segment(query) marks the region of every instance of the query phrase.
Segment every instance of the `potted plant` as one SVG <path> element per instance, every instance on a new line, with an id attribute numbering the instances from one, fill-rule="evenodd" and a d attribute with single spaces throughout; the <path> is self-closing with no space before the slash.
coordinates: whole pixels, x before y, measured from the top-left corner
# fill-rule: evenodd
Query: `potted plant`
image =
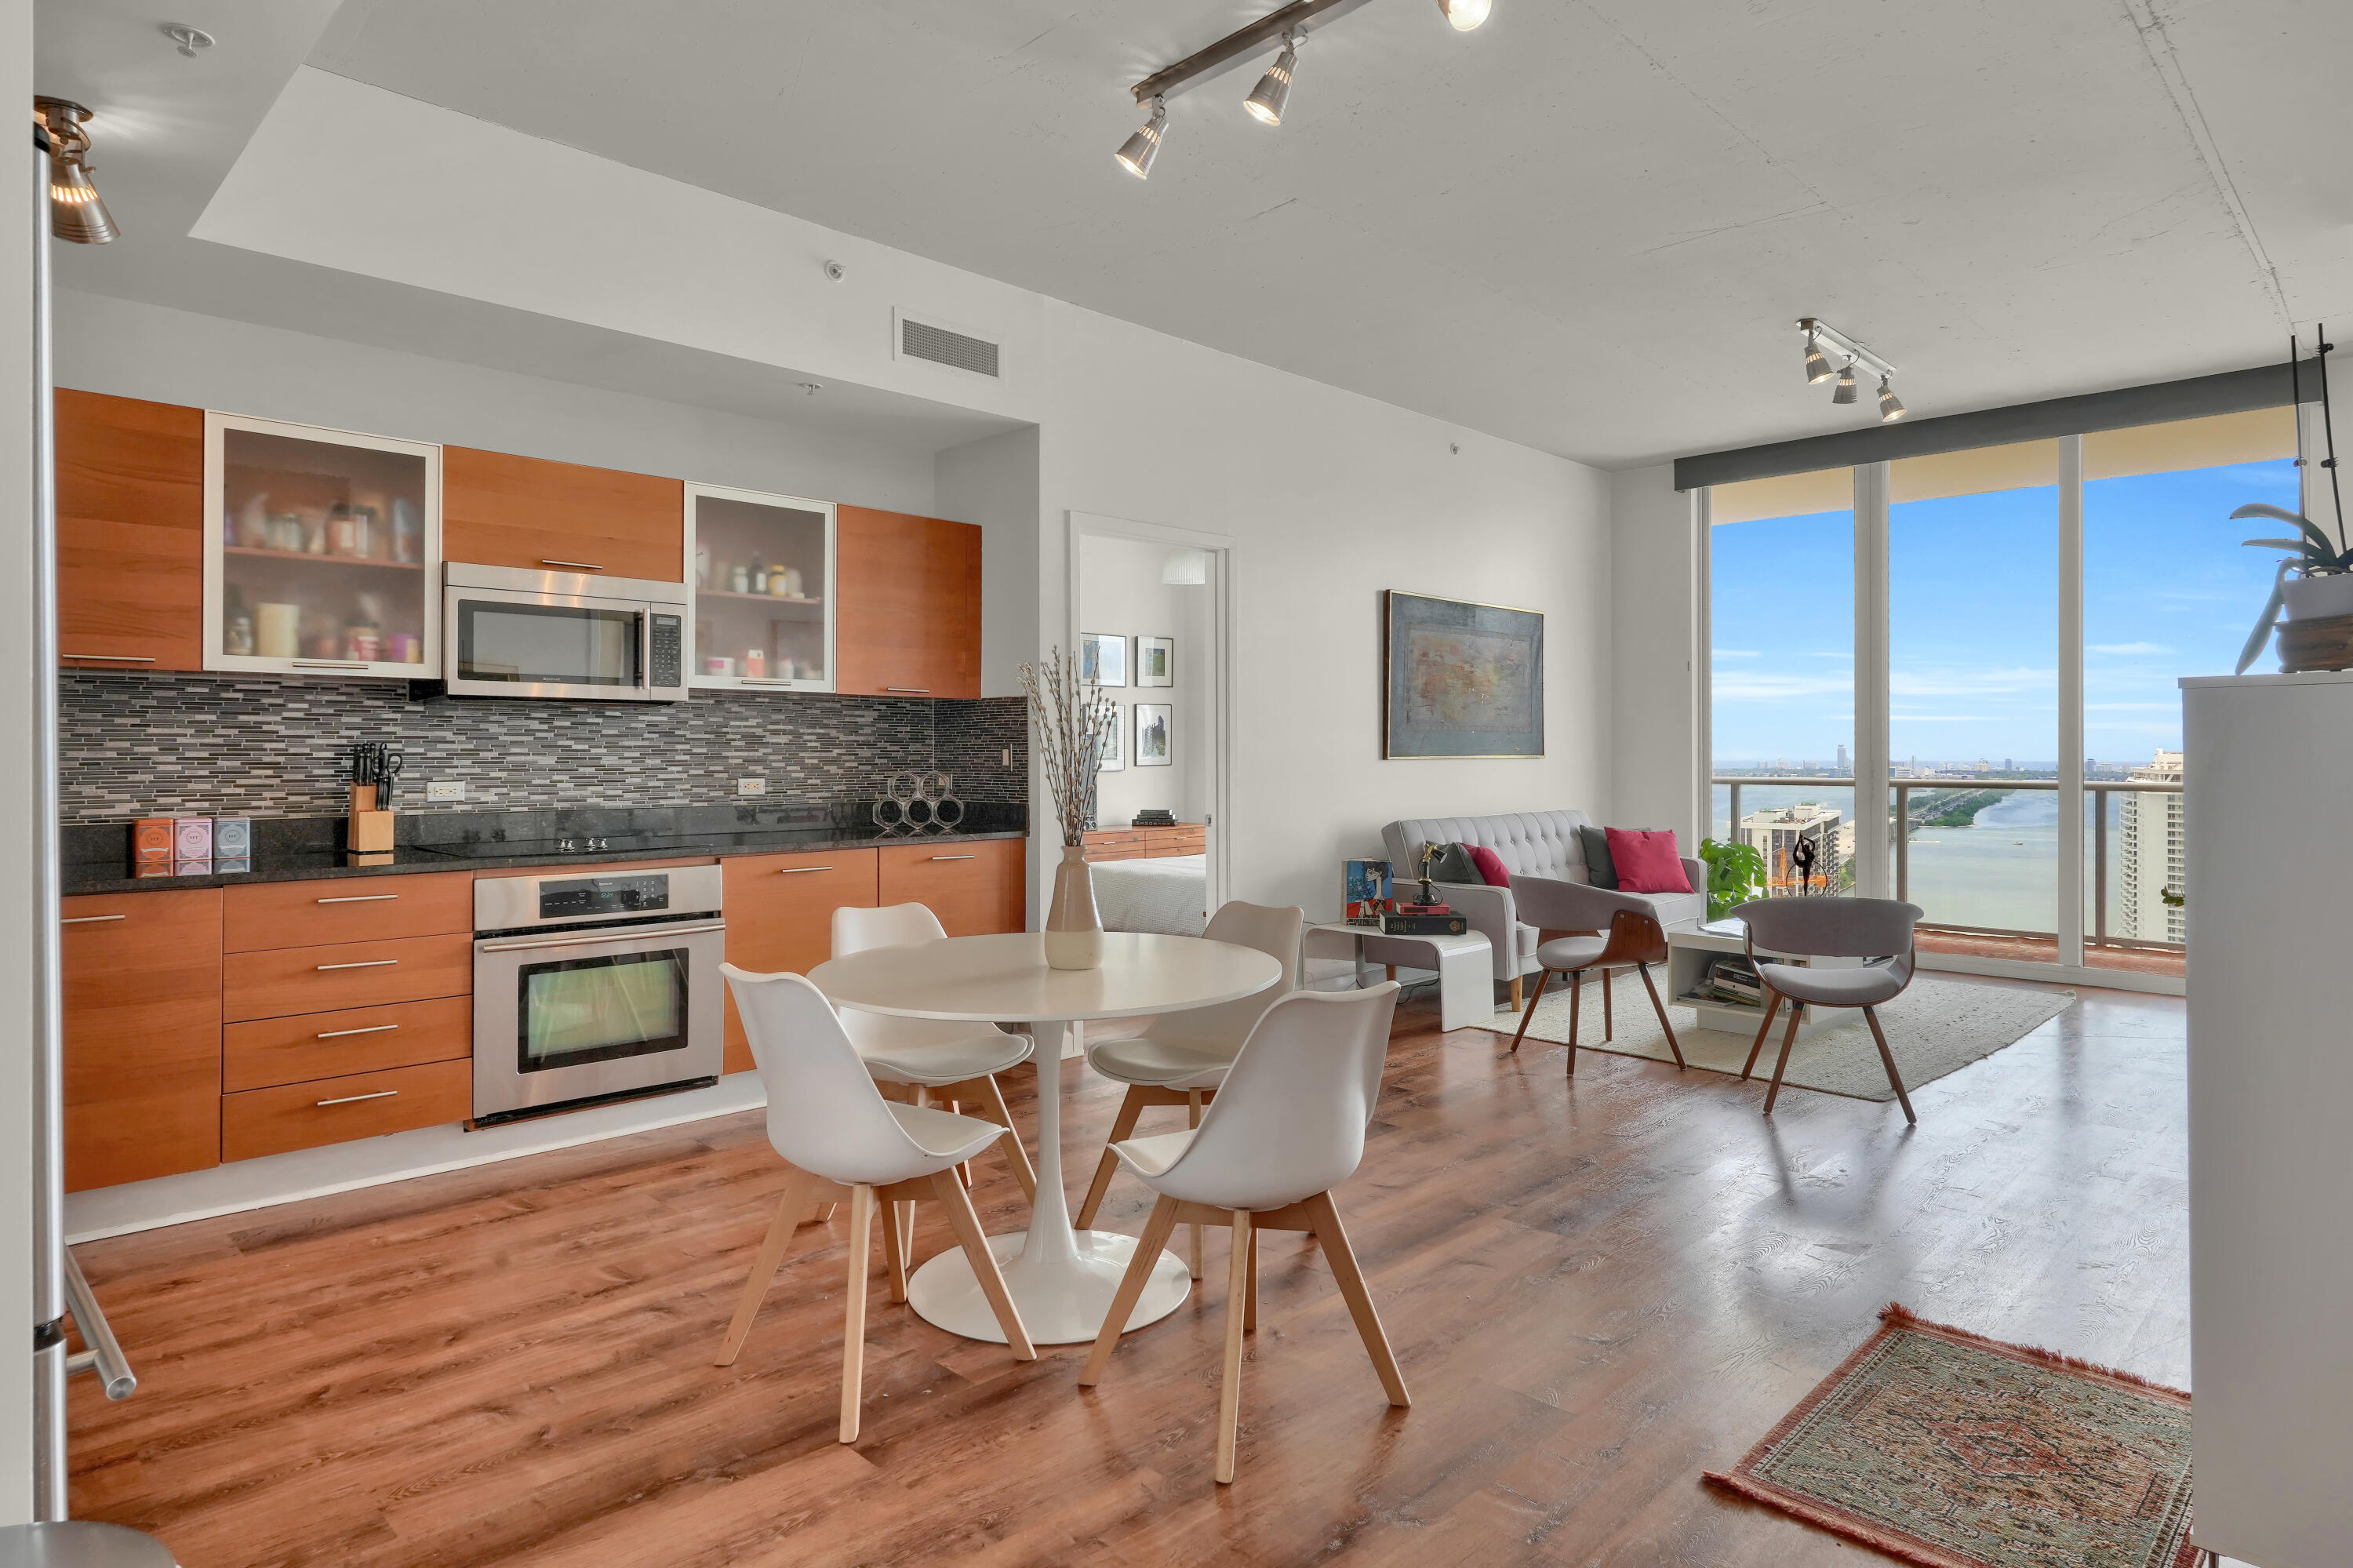
<path id="1" fill-rule="evenodd" d="M 1116 705 L 1080 679 L 1076 654 L 1065 657 L 1057 645 L 1043 669 L 1025 662 L 1018 671 L 1036 725 L 1038 748 L 1062 833 L 1063 858 L 1055 874 L 1050 904 L 1043 936 L 1048 966 L 1060 969 L 1092 969 L 1102 963 L 1103 931 L 1084 849 L 1084 836 L 1093 805 L 1096 773 L 1116 718 Z"/>
<path id="2" fill-rule="evenodd" d="M 2281 621 L 2300 623 L 2353 616 L 2353 545 L 2348 546 L 2337 477 L 2326 356 L 2331 349 L 2323 326 L 2316 352 L 2330 482 L 2337 519 L 2336 539 L 2302 514 L 2265 503 L 2244 504 L 2229 514 L 2233 521 L 2257 516 L 2295 525 L 2298 535 L 2242 540 L 2246 546 L 2280 549 L 2289 553 L 2276 566 L 2272 593 L 2237 662 L 2236 673 L 2244 673 L 2257 659 Z M 2297 338 L 2292 334 L 2290 355 L 2292 406 L 2296 411 L 2298 474 L 2305 469 Z M 2295 662 L 2283 633 L 2283 665 Z"/>
<path id="3" fill-rule="evenodd" d="M 1707 866 L 1708 919 L 1719 919 L 1732 909 L 1760 895 L 1767 883 L 1767 869 L 1760 853 L 1751 844 L 1709 839 L 1703 840 L 1698 854 Z"/>

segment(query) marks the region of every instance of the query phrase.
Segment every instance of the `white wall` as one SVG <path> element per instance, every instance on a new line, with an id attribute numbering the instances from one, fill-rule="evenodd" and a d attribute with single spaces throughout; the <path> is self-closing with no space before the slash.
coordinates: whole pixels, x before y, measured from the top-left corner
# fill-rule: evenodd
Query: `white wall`
<path id="1" fill-rule="evenodd" d="M 1126 641 L 1126 686 L 1103 692 L 1119 705 L 1124 768 L 1099 777 L 1098 820 L 1104 827 L 1127 826 L 1143 809 L 1168 810 L 1181 821 L 1200 822 L 1208 803 L 1206 659 L 1210 588 L 1165 584 L 1160 577 L 1169 546 L 1092 535 L 1082 541 L 1081 600 L 1082 630 L 1120 636 Z M 1170 762 L 1166 766 L 1140 766 L 1135 755 L 1136 708 L 1141 705 L 1166 705 L 1171 709 Z M 1174 639 L 1174 685 L 1148 687 L 1138 684 L 1142 637 Z"/>
<path id="2" fill-rule="evenodd" d="M 1611 650 L 1611 752 L 1610 821 L 1622 826 L 1673 827 L 1686 853 L 1694 853 L 1708 825 L 1707 804 L 1697 783 L 1704 729 L 1695 685 L 1707 648 L 1694 576 L 1698 537 L 1693 495 L 1674 492 L 1669 464 L 1617 472 L 1611 477 L 1612 594 L 1616 605 Z"/>
<path id="3" fill-rule="evenodd" d="M 795 495 L 935 515 L 934 455 L 928 447 L 863 441 L 796 426 L 99 295 L 60 291 L 56 303 L 57 380 L 62 387 Z"/>
<path id="4" fill-rule="evenodd" d="M 1039 613 L 1035 556 L 1041 518 L 1039 488 L 1039 432 L 1033 426 L 939 451 L 934 461 L 937 515 L 983 527 L 983 599 L 982 693 L 987 696 L 1019 695 L 1018 666 L 1035 657 L 1034 635 Z"/>

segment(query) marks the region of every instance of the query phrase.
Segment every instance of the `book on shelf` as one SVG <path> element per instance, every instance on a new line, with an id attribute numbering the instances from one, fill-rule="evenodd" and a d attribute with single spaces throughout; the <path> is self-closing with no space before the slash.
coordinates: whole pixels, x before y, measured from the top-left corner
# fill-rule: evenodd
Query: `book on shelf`
<path id="1" fill-rule="evenodd" d="M 1389 913 L 1400 915 L 1430 916 L 1447 916 L 1454 913 L 1449 905 L 1442 902 L 1426 904 L 1392 900 Z"/>
<path id="2" fill-rule="evenodd" d="M 1344 900 L 1345 916 L 1352 923 L 1364 916 L 1377 916 L 1389 902 L 1392 891 L 1392 865 L 1387 860 L 1348 860 L 1344 863 Z"/>
<path id="3" fill-rule="evenodd" d="M 1380 916 L 1380 928 L 1385 935 L 1417 936 L 1460 936 L 1468 933 L 1467 917 L 1460 915 L 1440 915 L 1389 913 Z"/>

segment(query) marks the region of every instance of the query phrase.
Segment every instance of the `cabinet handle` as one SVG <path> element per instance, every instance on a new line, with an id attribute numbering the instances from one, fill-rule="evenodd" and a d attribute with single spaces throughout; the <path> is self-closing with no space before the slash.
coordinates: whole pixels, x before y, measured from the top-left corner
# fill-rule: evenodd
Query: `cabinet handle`
<path id="1" fill-rule="evenodd" d="M 318 1108 L 385 1097 L 396 1097 L 399 1091 L 388 1090 L 322 1100 L 315 1103 Z"/>
<path id="2" fill-rule="evenodd" d="M 541 558 L 540 564 L 554 567 L 568 567 L 586 570 L 599 571 L 606 569 L 601 564 L 544 558 Z"/>
<path id="3" fill-rule="evenodd" d="M 882 689 L 886 694 L 929 694 L 929 688 L 906 688 L 887 686 Z"/>
<path id="4" fill-rule="evenodd" d="M 396 1023 L 385 1024 L 320 1033 L 314 1037 L 322 1040 L 333 1038 L 395 1031 L 400 1026 Z"/>
<path id="5" fill-rule="evenodd" d="M 289 662 L 290 667 L 299 668 L 364 671 L 369 667 L 365 662 L 294 659 Z"/>
<path id="6" fill-rule="evenodd" d="M 131 663 L 152 663 L 159 662 L 153 656 L 107 655 L 65 652 L 61 652 L 59 656 L 66 659 Z"/>
<path id="7" fill-rule="evenodd" d="M 368 960 L 314 966 L 318 971 L 346 969 L 371 967 L 390 967 L 396 965 L 399 960 Z"/>
<path id="8" fill-rule="evenodd" d="M 128 917 L 123 914 L 108 914 L 82 916 L 62 917 L 59 922 L 64 925 L 118 921 Z"/>
<path id="9" fill-rule="evenodd" d="M 738 676 L 734 678 L 741 683 L 746 685 L 772 685 L 793 686 L 798 683 L 797 678 Z"/>
<path id="10" fill-rule="evenodd" d="M 964 854 L 940 855 L 936 854 L 928 858 L 935 862 L 945 861 L 961 861 L 976 859 L 977 854 L 970 853 Z"/>
<path id="11" fill-rule="evenodd" d="M 778 874 L 791 874 L 830 871 L 836 868 L 830 864 L 818 866 L 777 868 Z M 111 916 L 117 919 L 121 916 Z"/>
<path id="12" fill-rule="evenodd" d="M 398 899 L 399 895 L 349 895 L 317 898 L 314 902 L 322 905 L 338 904 L 356 902 L 392 901 Z"/>

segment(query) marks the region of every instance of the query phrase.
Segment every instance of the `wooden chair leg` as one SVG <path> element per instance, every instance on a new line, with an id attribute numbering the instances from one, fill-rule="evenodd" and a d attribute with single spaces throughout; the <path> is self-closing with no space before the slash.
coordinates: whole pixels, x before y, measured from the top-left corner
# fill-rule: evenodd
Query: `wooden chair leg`
<path id="1" fill-rule="evenodd" d="M 968 1190 L 975 1184 L 970 1160 L 959 1162 L 955 1168 L 963 1185 Z M 960 1115 L 964 1113 L 961 1102 L 951 1098 L 947 1103 L 946 1108 L 950 1114 Z"/>
<path id="2" fill-rule="evenodd" d="M 899 1226 L 902 1234 L 912 1234 L 915 1205 L 912 1201 L 900 1204 Z M 933 1104 L 930 1090 L 925 1086 L 919 1085 L 912 1086 L 912 1103 L 920 1107 L 930 1107 Z"/>
<path id="3" fill-rule="evenodd" d="M 1535 992 L 1523 1012 L 1519 1025 L 1514 1035 L 1509 1051 L 1515 1054 L 1531 1022 L 1536 1005 L 1541 1000 L 1552 971 L 1547 969 L 1539 970 Z"/>
<path id="4" fill-rule="evenodd" d="M 1580 1027 L 1581 996 L 1585 976 L 1583 971 L 1567 971 L 1565 976 L 1571 987 L 1570 1032 L 1567 1045 L 1567 1076 L 1573 1077 Z"/>
<path id="5" fill-rule="evenodd" d="M 1523 1006 L 1523 976 L 1514 974 L 1508 982 L 1508 991 L 1511 1008 L 1516 1011 Z"/>
<path id="6" fill-rule="evenodd" d="M 786 1255 L 807 1202 L 814 1179 L 797 1170 L 790 1172 L 769 1229 L 753 1266 L 714 1365 L 731 1365 L 738 1355 L 766 1292 Z"/>
<path id="7" fill-rule="evenodd" d="M 1000 1088 L 992 1075 L 982 1079 L 987 1096 L 980 1107 L 984 1118 L 995 1121 L 1006 1128 L 1006 1135 L 1000 1140 L 1016 1180 L 1021 1188 L 1025 1200 L 1034 1205 L 1036 1195 L 1036 1180 L 1034 1167 L 1012 1119 Z"/>
<path id="8" fill-rule="evenodd" d="M 1097 1339 L 1082 1369 L 1078 1381 L 1081 1386 L 1092 1386 L 1098 1383 L 1112 1352 L 1149 1279 L 1155 1260 L 1160 1256 L 1175 1226 L 1177 1201 L 1162 1195 L 1149 1214 L 1129 1266 L 1120 1283 Z"/>
<path id="9" fill-rule="evenodd" d="M 1304 1201 L 1316 1235 L 1333 1271 L 1340 1290 L 1392 1405 L 1409 1407 L 1410 1398 L 1357 1263 L 1328 1191 Z"/>
<path id="10" fill-rule="evenodd" d="M 1873 1033 L 1892 1086 L 1909 1123 L 1916 1125 L 1915 1116 L 1873 1007 L 1866 1006 L 1862 1010 Z"/>
<path id="11" fill-rule="evenodd" d="M 1785 1030 L 1783 1044 L 1776 1065 L 1764 1109 L 1764 1115 L 1771 1115 L 1783 1078 L 1783 1075 L 1799 1029 L 1805 1004 L 1793 1000 L 1790 1004 L 1790 1015 Z"/>
<path id="12" fill-rule="evenodd" d="M 823 1224 L 831 1222 L 839 1205 L 838 1202 L 829 1202 L 816 1206 L 814 1213 L 814 1222 Z"/>
<path id="13" fill-rule="evenodd" d="M 1203 1257 L 1202 1227 L 1196 1224 L 1189 1225 L 1188 1264 L 1191 1278 L 1197 1281 L 1203 1277 Z M 1201 1092 L 1198 1089 L 1187 1091 L 1188 1128 L 1198 1129 L 1203 1104 Z"/>
<path id="14" fill-rule="evenodd" d="M 1771 991 L 1768 987 L 1767 1010 L 1740 1076 L 1744 1082 L 1749 1078 L 1774 1021 L 1783 1001 L 1782 996 L 1777 991 Z"/>
<path id="15" fill-rule="evenodd" d="M 1385 980 L 1388 981 L 1396 981 L 1398 972 L 1396 964 L 1385 965 Z"/>
<path id="16" fill-rule="evenodd" d="M 1111 1152 L 1108 1145 L 1124 1141 L 1133 1134 L 1145 1105 L 1144 1091 L 1131 1085 L 1127 1089 L 1114 1120 L 1103 1152 L 1085 1199 L 1073 1221 L 1074 1229 L 1082 1231 L 1090 1229 L 1118 1164 L 1117 1157 Z"/>
<path id="17" fill-rule="evenodd" d="M 1637 967 L 1656 1014 L 1661 1023 L 1679 1070 L 1683 1070 L 1687 1065 L 1680 1049 L 1679 1042 L 1657 989 L 1646 961 Z"/>
<path id="18" fill-rule="evenodd" d="M 1605 1043 L 1614 1040 L 1613 986 L 1613 971 L 1604 968 L 1600 971 L 1600 986 L 1605 1022 Z"/>
<path id="19" fill-rule="evenodd" d="M 862 1355 L 867 1282 L 877 1201 L 872 1186 L 860 1185 L 853 1188 L 850 1202 L 849 1240 L 846 1292 L 844 1365 L 840 1404 L 839 1442 L 853 1443 L 859 1435 L 862 1390 Z"/>
<path id="20" fill-rule="evenodd" d="M 1249 1211 L 1236 1210 L 1233 1220 L 1215 1478 L 1219 1484 L 1230 1484 L 1235 1478 L 1242 1357 L 1249 1279 L 1249 1258 L 1254 1234 Z"/>
<path id="21" fill-rule="evenodd" d="M 1245 1302 L 1244 1323 L 1245 1333 L 1254 1333 L 1257 1327 L 1259 1298 L 1258 1286 L 1260 1230 L 1254 1225 L 1250 1234 L 1248 1251 L 1248 1290 Z"/>
<path id="22" fill-rule="evenodd" d="M 910 1238 L 904 1211 L 913 1205 L 887 1203 L 881 1206 L 880 1216 L 891 1302 L 902 1305 L 906 1300 L 907 1264 Z"/>
<path id="23" fill-rule="evenodd" d="M 1023 1361 L 1035 1361 L 1038 1355 L 1008 1292 L 968 1194 L 950 1171 L 942 1171 L 933 1178 L 934 1189 L 1000 1329 L 1005 1332 L 1015 1358 Z"/>

